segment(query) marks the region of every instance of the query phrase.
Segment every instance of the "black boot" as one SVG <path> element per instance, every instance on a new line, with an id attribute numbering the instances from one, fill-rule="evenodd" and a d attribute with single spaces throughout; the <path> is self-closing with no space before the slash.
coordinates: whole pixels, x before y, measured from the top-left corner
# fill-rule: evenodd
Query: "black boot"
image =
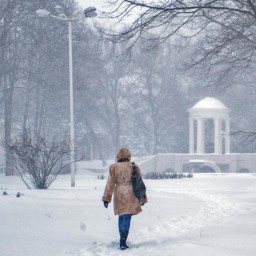
<path id="1" fill-rule="evenodd" d="M 120 248 L 121 250 L 125 250 L 125 249 L 129 248 L 126 243 L 127 238 L 128 236 L 128 232 L 124 231 L 121 231 L 120 234 Z"/>

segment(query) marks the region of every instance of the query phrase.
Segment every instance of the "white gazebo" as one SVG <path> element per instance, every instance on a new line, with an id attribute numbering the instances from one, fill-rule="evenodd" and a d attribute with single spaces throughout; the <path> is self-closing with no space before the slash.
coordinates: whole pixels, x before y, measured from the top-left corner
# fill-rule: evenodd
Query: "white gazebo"
<path id="1" fill-rule="evenodd" d="M 190 114 L 189 121 L 189 153 L 192 154 L 196 153 L 199 154 L 205 154 L 205 119 L 213 119 L 214 123 L 214 154 L 223 154 L 222 145 L 222 137 L 224 134 L 225 140 L 225 153 L 230 153 L 230 124 L 229 109 L 221 102 L 215 98 L 211 97 L 207 97 L 202 100 L 196 103 L 193 107 L 188 110 Z M 225 128 L 222 132 L 223 123 Z M 195 137 L 195 126 L 197 132 Z M 196 148 L 195 145 L 195 139 L 196 141 Z"/>

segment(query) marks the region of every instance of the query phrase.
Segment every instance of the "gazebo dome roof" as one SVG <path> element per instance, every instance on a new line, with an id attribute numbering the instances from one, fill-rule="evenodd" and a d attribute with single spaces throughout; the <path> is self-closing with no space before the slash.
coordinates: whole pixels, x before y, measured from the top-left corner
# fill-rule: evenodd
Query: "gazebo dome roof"
<path id="1" fill-rule="evenodd" d="M 228 110 L 228 109 L 222 102 L 215 98 L 211 97 L 206 97 L 195 104 L 191 109 L 209 109 Z"/>
<path id="2" fill-rule="evenodd" d="M 211 97 L 206 97 L 195 104 L 193 107 L 188 110 L 191 118 L 219 118 L 224 119 L 229 118 L 229 113 L 230 111 L 222 102 L 215 98 Z"/>

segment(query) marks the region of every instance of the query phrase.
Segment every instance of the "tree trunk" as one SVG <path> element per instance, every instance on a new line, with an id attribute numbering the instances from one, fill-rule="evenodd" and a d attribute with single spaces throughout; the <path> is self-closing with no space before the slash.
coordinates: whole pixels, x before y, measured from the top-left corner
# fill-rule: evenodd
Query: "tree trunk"
<path id="1" fill-rule="evenodd" d="M 13 86 L 13 81 L 11 81 L 9 77 L 5 75 L 3 80 L 5 89 L 4 92 L 4 125 L 5 153 L 5 172 L 6 176 L 14 175 L 14 168 L 8 148 L 9 143 L 10 145 L 11 139 L 12 117 L 12 111 L 13 91 L 14 91 Z"/>
<path id="2" fill-rule="evenodd" d="M 22 133 L 25 134 L 27 130 L 28 116 L 29 109 L 29 105 L 30 93 L 29 88 L 26 88 L 26 96 L 24 109 L 23 120 Z M 28 84 L 30 84 L 30 81 L 28 81 Z"/>
<path id="3" fill-rule="evenodd" d="M 34 138 L 36 138 L 38 134 L 39 121 L 40 109 L 40 100 L 39 102 L 40 96 L 40 87 L 38 83 L 36 86 L 36 106 L 34 120 Z"/>
<path id="4" fill-rule="evenodd" d="M 9 176 L 14 174 L 14 167 L 12 162 L 10 153 L 8 149 L 8 145 L 10 144 L 11 139 L 12 117 L 12 106 L 14 86 L 14 80 L 15 72 L 14 70 L 10 70 L 10 66 L 7 66 L 8 60 L 10 57 L 9 51 L 10 43 L 8 39 L 7 25 L 10 21 L 5 18 L 3 20 L 3 25 L 2 44 L 1 49 L 2 47 L 2 60 L 3 70 L 2 77 L 4 112 L 4 140 L 5 162 L 5 175 Z M 10 18 L 12 17 L 7 17 Z"/>
<path id="5" fill-rule="evenodd" d="M 120 120 L 118 106 L 115 106 L 115 128 L 114 141 L 115 151 L 117 152 L 119 150 L 120 146 Z"/>
<path id="6" fill-rule="evenodd" d="M 31 80 L 31 67 L 32 69 L 31 60 L 32 58 L 31 53 L 28 58 L 29 58 L 28 63 L 28 82 L 26 90 L 25 104 L 24 108 L 23 119 L 22 133 L 25 134 L 27 133 L 28 123 L 28 116 L 30 104 L 30 88 L 32 83 Z"/>

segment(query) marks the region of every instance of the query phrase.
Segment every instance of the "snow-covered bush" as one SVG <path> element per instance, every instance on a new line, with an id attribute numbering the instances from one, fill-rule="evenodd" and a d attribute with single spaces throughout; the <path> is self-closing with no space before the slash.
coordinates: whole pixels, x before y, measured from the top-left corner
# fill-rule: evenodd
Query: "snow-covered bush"
<path id="1" fill-rule="evenodd" d="M 187 174 L 174 172 L 148 172 L 142 176 L 144 177 L 142 178 L 147 179 L 177 179 L 188 178 L 192 178 L 193 176 L 193 174 L 191 173 Z"/>

